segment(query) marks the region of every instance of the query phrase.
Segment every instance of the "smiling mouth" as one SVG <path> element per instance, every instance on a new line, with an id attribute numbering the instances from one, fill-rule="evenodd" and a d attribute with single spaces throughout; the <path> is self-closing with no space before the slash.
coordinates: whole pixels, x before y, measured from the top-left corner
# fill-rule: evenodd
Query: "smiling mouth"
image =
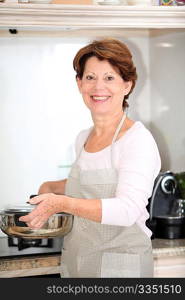
<path id="1" fill-rule="evenodd" d="M 91 99 L 96 102 L 103 102 L 107 101 L 110 97 L 111 96 L 91 96 Z"/>

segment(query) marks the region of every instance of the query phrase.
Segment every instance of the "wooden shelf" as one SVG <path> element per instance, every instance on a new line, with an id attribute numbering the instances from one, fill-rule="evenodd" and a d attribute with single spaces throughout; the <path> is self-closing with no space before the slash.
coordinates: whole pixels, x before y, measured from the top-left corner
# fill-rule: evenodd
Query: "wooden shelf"
<path id="1" fill-rule="evenodd" d="M 35 4 L 1 3 L 0 1 L 0 29 L 14 28 L 21 29 L 27 29 L 56 30 L 91 29 L 135 28 L 138 29 L 144 28 L 148 29 L 153 28 L 185 28 L 185 6 L 162 7 L 154 6 L 147 7 L 133 6 L 112 6 L 90 5 L 68 5 L 46 4 Z"/>

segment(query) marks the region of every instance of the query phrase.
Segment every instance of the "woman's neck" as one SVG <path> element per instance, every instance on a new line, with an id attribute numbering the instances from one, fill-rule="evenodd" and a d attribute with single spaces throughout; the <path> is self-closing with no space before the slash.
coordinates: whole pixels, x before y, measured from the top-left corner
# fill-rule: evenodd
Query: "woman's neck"
<path id="1" fill-rule="evenodd" d="M 103 135 L 105 132 L 108 133 L 114 132 L 117 127 L 123 116 L 124 112 L 119 112 L 119 113 L 109 116 L 92 116 L 92 117 L 94 124 L 94 130 L 93 130 L 96 135 L 99 136 Z"/>

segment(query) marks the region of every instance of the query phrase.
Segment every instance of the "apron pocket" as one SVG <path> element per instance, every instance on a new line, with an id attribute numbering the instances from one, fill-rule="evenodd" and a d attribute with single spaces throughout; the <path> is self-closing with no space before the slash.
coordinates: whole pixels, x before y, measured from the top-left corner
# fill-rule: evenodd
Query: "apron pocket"
<path id="1" fill-rule="evenodd" d="M 101 274 L 101 278 L 127 278 L 136 277 L 134 278 L 140 277 L 140 258 L 139 254 L 119 253 L 104 252 L 102 257 Z"/>
<path id="2" fill-rule="evenodd" d="M 65 256 L 67 256 L 66 250 L 63 248 L 62 251 L 61 261 L 60 270 L 60 276 L 63 278 L 68 278 L 70 277 L 67 265 L 65 262 Z"/>
<path id="3" fill-rule="evenodd" d="M 65 263 L 61 262 L 61 266 L 60 273 L 61 278 L 69 278 L 70 277 L 69 274 L 68 269 Z"/>

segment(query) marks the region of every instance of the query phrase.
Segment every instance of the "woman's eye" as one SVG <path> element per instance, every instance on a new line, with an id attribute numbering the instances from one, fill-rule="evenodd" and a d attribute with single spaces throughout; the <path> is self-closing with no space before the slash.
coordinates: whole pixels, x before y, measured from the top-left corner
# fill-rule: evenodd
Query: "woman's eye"
<path id="1" fill-rule="evenodd" d="M 114 80 L 114 77 L 112 76 L 108 76 L 105 78 L 107 81 L 111 81 Z"/>
<path id="2" fill-rule="evenodd" d="M 87 80 L 91 80 L 95 78 L 91 75 L 87 75 L 86 78 Z"/>

